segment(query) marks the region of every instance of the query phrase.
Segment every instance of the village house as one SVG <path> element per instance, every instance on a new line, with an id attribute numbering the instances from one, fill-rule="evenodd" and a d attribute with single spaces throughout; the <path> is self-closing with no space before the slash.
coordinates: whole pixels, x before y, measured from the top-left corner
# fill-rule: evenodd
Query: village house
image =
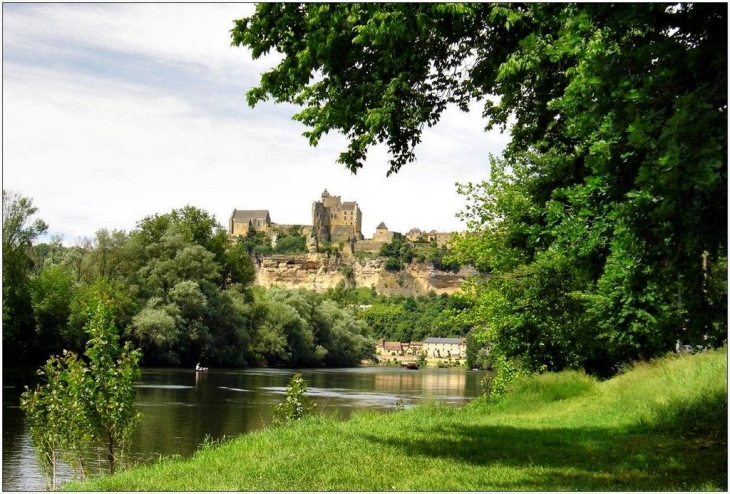
<path id="1" fill-rule="evenodd" d="M 386 341 L 382 339 L 376 342 L 376 355 L 391 356 L 402 356 L 404 352 L 403 344 L 400 342 L 396 342 Z"/>
<path id="2" fill-rule="evenodd" d="M 436 232 L 434 229 L 425 235 L 429 242 L 435 241 L 438 247 L 450 247 L 450 245 L 453 233 L 449 232 Z"/>
<path id="3" fill-rule="evenodd" d="M 389 342 L 381 339 L 376 342 L 376 355 L 389 356 L 396 356 L 419 357 L 423 349 L 423 342 Z"/>
<path id="4" fill-rule="evenodd" d="M 404 355 L 418 357 L 423 350 L 423 342 L 411 342 L 409 343 L 404 343 Z"/>
<path id="5" fill-rule="evenodd" d="M 426 354 L 428 358 L 466 358 L 466 338 L 445 338 L 431 337 L 425 339 L 423 343 L 423 350 Z"/>
<path id="6" fill-rule="evenodd" d="M 417 243 L 422 241 L 426 241 L 426 238 L 424 234 L 419 228 L 413 228 L 407 232 L 405 236 L 409 241 L 413 243 Z"/>

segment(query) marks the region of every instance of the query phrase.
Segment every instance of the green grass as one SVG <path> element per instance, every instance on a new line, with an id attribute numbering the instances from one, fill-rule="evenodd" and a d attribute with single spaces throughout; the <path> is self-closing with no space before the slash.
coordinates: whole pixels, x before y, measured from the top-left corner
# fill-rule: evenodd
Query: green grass
<path id="1" fill-rule="evenodd" d="M 373 491 L 398 490 L 430 491 L 557 490 L 603 491 L 610 490 L 727 490 L 727 353 L 725 349 L 693 356 L 668 358 L 636 366 L 610 380 L 601 383 L 576 371 L 526 378 L 496 406 L 477 400 L 463 409 L 432 402 L 411 410 L 381 414 L 365 411 L 344 422 L 318 415 L 293 426 L 248 434 L 214 447 L 202 449 L 192 459 L 163 461 L 110 476 L 64 486 L 71 490 L 198 490 L 315 491 L 342 490 Z"/>

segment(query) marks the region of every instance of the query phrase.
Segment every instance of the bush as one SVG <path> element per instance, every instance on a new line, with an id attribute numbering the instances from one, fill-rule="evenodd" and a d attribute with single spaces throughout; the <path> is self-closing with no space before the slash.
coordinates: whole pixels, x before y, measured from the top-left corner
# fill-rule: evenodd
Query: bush
<path id="1" fill-rule="evenodd" d="M 273 250 L 274 253 L 279 254 L 307 253 L 306 242 L 306 237 L 296 234 L 298 235 L 287 235 L 283 236 L 277 241 L 276 246 Z"/>
<path id="2" fill-rule="evenodd" d="M 135 394 L 134 381 L 140 376 L 139 365 L 141 352 L 132 348 L 129 342 L 121 347 L 109 304 L 98 302 L 87 313 L 88 321 L 86 328 L 90 338 L 86 345 L 87 364 L 72 352 L 64 351 L 63 357 L 51 357 L 40 372 L 46 382 L 33 390 L 27 389 L 21 396 L 21 409 L 26 413 L 32 440 L 44 471 L 52 479 L 49 483 L 52 489 L 56 487 L 56 470 L 59 457 L 64 459 L 81 478 L 85 477 L 84 452 L 95 444 L 102 447 L 107 457 L 111 474 L 129 450 L 132 434 L 142 415 L 133 408 Z"/>
<path id="3" fill-rule="evenodd" d="M 384 266 L 386 270 L 391 271 L 399 271 L 401 270 L 403 266 L 399 259 L 392 257 L 387 257 L 386 261 Z"/>
<path id="4" fill-rule="evenodd" d="M 277 426 L 286 425 L 300 420 L 304 417 L 312 413 L 316 406 L 305 395 L 307 389 L 307 385 L 300 373 L 296 373 L 291 379 L 287 387 L 285 401 L 275 406 L 272 411 L 272 425 Z"/>

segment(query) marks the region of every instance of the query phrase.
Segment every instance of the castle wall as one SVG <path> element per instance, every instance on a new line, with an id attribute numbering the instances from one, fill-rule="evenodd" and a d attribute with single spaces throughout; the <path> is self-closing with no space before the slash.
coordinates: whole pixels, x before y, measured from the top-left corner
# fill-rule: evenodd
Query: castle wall
<path id="1" fill-rule="evenodd" d="M 330 236 L 332 242 L 337 242 L 342 241 L 349 242 L 350 238 L 354 235 L 353 226 L 347 225 L 332 225 L 330 228 Z"/>
<path id="2" fill-rule="evenodd" d="M 381 250 L 379 249 L 388 242 L 381 240 L 377 240 L 374 239 L 370 240 L 360 240 L 355 243 L 355 252 L 362 251 L 362 252 L 377 253 Z"/>

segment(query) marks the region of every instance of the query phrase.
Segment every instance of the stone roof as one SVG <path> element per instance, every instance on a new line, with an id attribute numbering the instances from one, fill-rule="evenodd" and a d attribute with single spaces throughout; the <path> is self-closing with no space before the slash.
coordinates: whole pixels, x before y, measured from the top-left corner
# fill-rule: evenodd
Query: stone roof
<path id="1" fill-rule="evenodd" d="M 269 218 L 270 222 L 269 211 L 267 210 L 236 210 L 235 208 L 231 218 L 232 219 L 237 222 L 247 222 L 253 219 L 257 219 L 261 218 L 264 219 Z"/>
<path id="2" fill-rule="evenodd" d="M 341 204 L 341 209 L 346 210 L 353 210 L 353 211 L 357 209 L 357 202 L 347 201 Z"/>
<path id="3" fill-rule="evenodd" d="M 378 229 L 386 229 L 387 231 L 387 226 L 381 220 L 381 223 L 375 228 Z"/>
<path id="4" fill-rule="evenodd" d="M 460 338 L 445 338 L 435 337 L 425 338 L 424 343 L 439 344 L 460 344 L 463 340 Z"/>

